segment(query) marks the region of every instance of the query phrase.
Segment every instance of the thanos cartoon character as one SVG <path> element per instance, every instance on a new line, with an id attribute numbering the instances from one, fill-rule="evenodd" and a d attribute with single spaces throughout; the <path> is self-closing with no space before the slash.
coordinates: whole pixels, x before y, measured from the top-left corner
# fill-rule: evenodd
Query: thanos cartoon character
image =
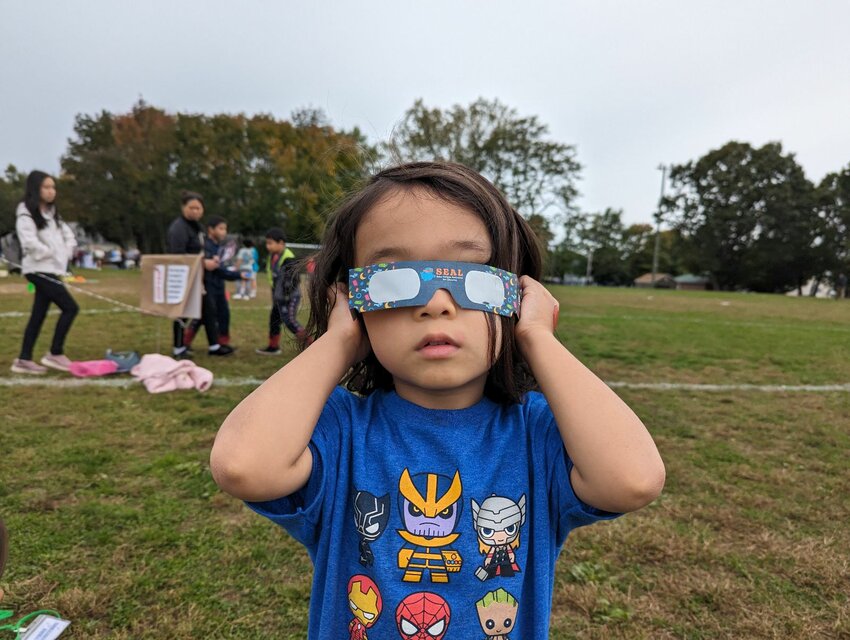
<path id="1" fill-rule="evenodd" d="M 404 528 L 397 531 L 406 543 L 398 552 L 398 567 L 405 570 L 402 580 L 406 582 L 420 582 L 426 572 L 433 583 L 448 583 L 450 574 L 460 571 L 462 563 L 461 555 L 450 547 L 461 534 L 454 532 L 460 517 L 462 486 L 460 476 L 457 470 L 452 478 L 434 473 L 423 473 L 412 475 L 405 468 L 399 481 L 399 505 Z"/>

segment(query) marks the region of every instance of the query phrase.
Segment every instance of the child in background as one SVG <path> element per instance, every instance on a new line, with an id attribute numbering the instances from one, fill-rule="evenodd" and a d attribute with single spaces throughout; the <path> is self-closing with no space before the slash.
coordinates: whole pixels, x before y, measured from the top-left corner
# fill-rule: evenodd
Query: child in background
<path id="1" fill-rule="evenodd" d="M 225 288 L 225 281 L 245 279 L 238 271 L 229 269 L 221 265 L 221 244 L 226 238 L 228 233 L 226 220 L 219 216 L 211 216 L 207 222 L 203 251 L 205 260 L 218 260 L 218 266 L 210 270 L 205 270 L 203 279 L 205 294 L 210 300 L 218 330 L 218 343 L 220 347 L 216 350 L 210 350 L 210 355 L 230 355 L 235 350 L 229 345 L 230 341 L 229 327 L 230 323 L 230 311 Z M 189 347 L 202 321 L 196 318 L 191 322 L 184 335 L 184 344 Z"/>
<path id="2" fill-rule="evenodd" d="M 237 252 L 237 267 L 242 275 L 242 280 L 240 280 L 237 287 L 237 291 L 233 298 L 239 300 L 245 300 L 255 297 L 257 265 L 255 261 L 256 250 L 253 242 L 249 239 L 243 240 L 243 247 Z"/>
<path id="3" fill-rule="evenodd" d="M 253 264 L 253 271 L 252 278 L 250 282 L 250 289 L 249 296 L 251 299 L 256 298 L 257 292 L 257 276 L 259 269 L 259 261 L 260 261 L 258 249 L 252 243 L 250 247 L 251 248 Z"/>
<path id="4" fill-rule="evenodd" d="M 66 288 L 62 279 L 77 243 L 74 234 L 67 224 L 62 221 L 56 207 L 56 183 L 53 177 L 41 171 L 31 171 L 27 178 L 24 197 L 17 207 L 15 214 L 15 227 L 22 249 L 22 273 L 35 290 L 30 317 L 24 332 L 20 353 L 11 366 L 11 372 L 38 376 L 47 372 L 47 367 L 65 372 L 69 370 L 71 361 L 64 353 L 64 343 L 79 309 L 78 305 Z M 39 364 L 33 361 L 33 350 L 51 304 L 55 304 L 61 312 L 54 331 L 50 349 L 41 359 Z"/>
<path id="5" fill-rule="evenodd" d="M 269 342 L 266 347 L 256 349 L 256 353 L 263 355 L 277 355 L 281 353 L 280 344 L 281 326 L 282 324 L 300 340 L 306 340 L 305 328 L 297 321 L 297 313 L 301 297 L 298 264 L 294 254 L 287 248 L 285 234 L 281 228 L 270 228 L 266 234 L 266 248 L 269 254 L 267 261 L 266 271 L 272 291 L 272 305 L 269 322 Z"/>
<path id="6" fill-rule="evenodd" d="M 369 638 L 481 638 L 479 612 L 487 603 L 510 608 L 509 634 L 517 638 L 548 638 L 556 561 L 570 530 L 643 507 L 660 495 L 665 469 L 651 437 L 635 413 L 554 336 L 559 303 L 541 283 L 541 256 L 534 232 L 492 184 L 466 166 L 449 163 L 414 163 L 382 171 L 340 207 L 328 225 L 311 284 L 309 331 L 317 340 L 244 399 L 223 422 L 212 450 L 211 470 L 220 487 L 284 528 L 307 548 L 314 565 L 308 634 L 310 639 L 341 637 L 355 620 L 367 625 Z"/>

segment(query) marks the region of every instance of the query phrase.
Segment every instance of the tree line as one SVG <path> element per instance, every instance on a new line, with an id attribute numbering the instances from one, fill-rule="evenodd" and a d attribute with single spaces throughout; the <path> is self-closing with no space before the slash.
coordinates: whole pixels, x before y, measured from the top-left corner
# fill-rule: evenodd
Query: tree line
<path id="1" fill-rule="evenodd" d="M 718 289 L 776 292 L 802 286 L 810 277 L 820 278 L 850 271 L 850 165 L 827 176 L 817 186 L 807 179 L 792 153 L 785 152 L 779 142 L 757 147 L 733 140 L 698 159 L 670 167 L 671 189 L 645 224 L 624 225 L 622 211 L 581 212 L 576 205 L 581 168 L 575 146 L 550 139 L 548 127 L 535 116 L 523 116 L 497 100 L 481 99 L 446 109 L 430 108 L 419 100 L 406 112 L 387 143 L 372 145 L 358 129 L 336 130 L 319 109 L 301 109 L 284 121 L 271 116 L 173 114 L 140 101 L 126 114 L 78 114 L 58 178 L 63 215 L 119 244 L 134 243 L 143 253 L 163 251 L 165 228 L 178 211 L 178 193 L 185 188 L 204 193 L 207 211 L 227 218 L 231 228 L 246 236 L 261 236 L 269 226 L 283 226 L 292 241 L 312 243 L 320 240 L 328 212 L 378 167 L 399 161 L 441 159 L 465 163 L 493 181 L 532 225 L 547 253 L 547 273 L 551 276 L 591 273 L 596 284 L 626 285 L 652 269 L 656 237 L 654 222 L 665 226 L 659 237 L 658 272 L 705 274 Z M 24 174 L 11 165 L 0 180 L 0 234 L 14 226 L 13 211 L 22 194 Z"/>

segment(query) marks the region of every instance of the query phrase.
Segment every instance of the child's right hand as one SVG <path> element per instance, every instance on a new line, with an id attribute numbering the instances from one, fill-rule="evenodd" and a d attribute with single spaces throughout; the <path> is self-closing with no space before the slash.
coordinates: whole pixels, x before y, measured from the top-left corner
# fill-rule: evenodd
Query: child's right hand
<path id="1" fill-rule="evenodd" d="M 348 290 L 346 285 L 342 283 L 336 283 L 335 287 L 330 287 L 328 291 L 328 299 L 333 301 L 333 307 L 329 316 L 327 334 L 332 335 L 341 342 L 342 348 L 351 348 L 352 359 L 349 365 L 353 365 L 367 357 L 371 350 L 371 346 L 362 324 L 350 309 L 348 301 Z"/>

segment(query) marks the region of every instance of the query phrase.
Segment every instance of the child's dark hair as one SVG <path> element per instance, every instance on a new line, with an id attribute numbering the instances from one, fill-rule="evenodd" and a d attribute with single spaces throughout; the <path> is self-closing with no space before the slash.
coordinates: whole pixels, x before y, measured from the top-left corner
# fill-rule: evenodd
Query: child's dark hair
<path id="1" fill-rule="evenodd" d="M 227 224 L 226 219 L 220 216 L 212 216 L 208 218 L 206 225 L 208 229 L 212 229 L 216 227 L 221 224 Z"/>
<path id="2" fill-rule="evenodd" d="M 28 174 L 25 185 L 25 193 L 22 201 L 25 205 L 38 230 L 44 229 L 47 224 L 47 222 L 41 212 L 40 205 L 40 192 L 42 183 L 48 178 L 53 178 L 48 174 L 38 170 L 33 170 Z M 55 207 L 55 202 L 54 200 L 55 221 L 59 222 L 58 212 Z"/>
<path id="3" fill-rule="evenodd" d="M 254 242 L 250 239 L 244 239 L 243 242 L 243 246 L 247 248 L 253 248 L 254 246 Z"/>
<path id="4" fill-rule="evenodd" d="M 197 200 L 201 205 L 205 209 L 204 201 L 202 195 L 196 192 L 191 191 L 187 190 L 182 190 L 180 196 L 180 200 L 181 206 L 185 205 L 189 202 L 193 200 Z"/>
<path id="5" fill-rule="evenodd" d="M 354 267 L 355 252 L 354 241 L 357 229 L 365 214 L 393 193 L 421 189 L 472 212 L 482 219 L 492 241 L 492 254 L 486 263 L 519 275 L 527 275 L 539 280 L 541 275 L 542 257 L 538 241 L 532 229 L 495 186 L 476 172 L 460 164 L 444 162 L 416 162 L 389 168 L 373 176 L 362 189 L 348 198 L 331 217 L 325 232 L 322 247 L 315 257 L 315 271 L 310 282 L 310 311 L 307 333 L 316 339 L 327 330 L 329 315 L 334 303 L 333 296 L 329 299 L 328 288 L 339 282 L 347 284 L 349 268 Z M 492 400 L 503 403 L 519 402 L 526 391 L 537 388 L 537 384 L 518 349 L 514 334 L 515 318 L 485 313 L 489 329 L 491 366 L 484 389 L 485 395 Z M 356 364 L 342 381 L 349 390 L 366 395 L 378 389 L 393 389 L 392 377 L 371 352 L 366 359 Z M 501 323 L 501 349 L 497 353 L 496 322 Z"/>
<path id="6" fill-rule="evenodd" d="M 270 239 L 276 242 L 286 242 L 286 237 L 285 233 L 282 229 L 277 227 L 273 227 L 268 230 L 265 235 L 265 238 Z"/>

